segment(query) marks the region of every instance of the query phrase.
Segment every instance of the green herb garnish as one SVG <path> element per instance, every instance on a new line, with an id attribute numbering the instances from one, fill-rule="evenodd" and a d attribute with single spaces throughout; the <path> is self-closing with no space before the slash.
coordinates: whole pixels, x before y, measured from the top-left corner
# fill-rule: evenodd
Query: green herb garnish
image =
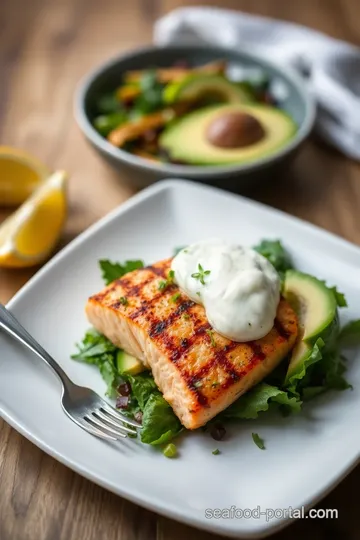
<path id="1" fill-rule="evenodd" d="M 124 306 L 128 306 L 129 303 L 127 297 L 123 297 L 125 296 L 119 298 L 119 302 Z"/>
<path id="2" fill-rule="evenodd" d="M 263 450 L 265 449 L 265 447 L 263 439 L 256 433 L 252 433 L 252 438 L 254 442 L 258 447 L 259 448 Z"/>
<path id="3" fill-rule="evenodd" d="M 219 449 L 216 449 L 212 451 L 212 454 L 215 455 L 219 455 L 220 453 Z"/>
<path id="4" fill-rule="evenodd" d="M 201 264 L 199 262 L 198 267 L 199 272 L 198 272 L 191 274 L 191 278 L 192 277 L 195 279 L 199 280 L 202 285 L 205 285 L 205 276 L 207 276 L 212 272 L 209 270 L 204 270 Z"/>
<path id="5" fill-rule="evenodd" d="M 175 445 L 176 444 L 170 443 L 169 442 L 163 451 L 164 456 L 171 458 L 175 457 L 177 453 L 177 449 Z"/>
<path id="6" fill-rule="evenodd" d="M 181 297 L 181 293 L 179 292 L 176 293 L 171 297 L 170 301 L 174 303 L 176 303 L 179 299 Z"/>
<path id="7" fill-rule="evenodd" d="M 168 274 L 168 276 L 166 280 L 163 280 L 159 282 L 158 287 L 159 290 L 163 290 L 173 283 L 175 275 L 175 271 L 174 270 L 170 270 Z"/>
<path id="8" fill-rule="evenodd" d="M 206 329 L 205 331 L 209 337 L 211 342 L 211 344 L 214 348 L 216 346 L 216 342 L 213 335 L 213 331 L 210 329 Z"/>
<path id="9" fill-rule="evenodd" d="M 185 320 L 189 320 L 190 319 L 190 315 L 187 313 L 185 313 L 184 312 L 183 317 Z"/>

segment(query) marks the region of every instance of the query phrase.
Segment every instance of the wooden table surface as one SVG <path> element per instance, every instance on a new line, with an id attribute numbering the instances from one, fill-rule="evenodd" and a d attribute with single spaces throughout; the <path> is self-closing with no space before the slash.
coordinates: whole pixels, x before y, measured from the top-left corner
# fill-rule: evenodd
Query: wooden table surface
<path id="1" fill-rule="evenodd" d="M 112 55 L 151 41 L 152 25 L 156 18 L 176 7 L 193 3 L 179 0 L 31 0 L 0 0 L 0 143 L 28 149 L 53 168 L 63 168 L 70 172 L 70 214 L 61 242 L 63 246 L 92 223 L 133 194 L 126 179 L 109 169 L 85 143 L 72 117 L 72 99 L 76 83 L 89 69 Z M 220 537 L 198 531 L 140 508 L 96 486 L 52 459 L 0 420 L 0 540 L 174 540 L 215 540 Z M 248 192 L 250 196 L 317 224 L 355 243 L 360 243 L 360 165 L 317 142 L 311 140 L 298 156 L 294 165 L 277 183 L 277 189 L 264 187 Z M 215 4 L 305 24 L 334 36 L 360 45 L 360 26 L 357 0 L 300 1 L 278 0 L 242 0 L 206 2 L 195 0 L 194 4 Z M 359 467 L 320 503 L 319 508 L 339 508 L 339 520 L 300 520 L 274 537 L 278 539 L 328 538 L 355 539 L 359 538 L 358 509 L 358 488 L 360 474 Z M 7 302 L 37 269 L 13 271 L 0 271 L 0 302 Z M 0 211 L 0 221 L 7 213 Z"/>

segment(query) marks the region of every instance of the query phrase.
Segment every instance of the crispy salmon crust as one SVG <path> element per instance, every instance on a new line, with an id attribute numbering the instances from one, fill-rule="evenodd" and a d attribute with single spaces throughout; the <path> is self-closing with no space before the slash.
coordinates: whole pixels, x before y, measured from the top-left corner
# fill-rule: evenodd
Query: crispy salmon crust
<path id="1" fill-rule="evenodd" d="M 142 269 L 136 270 L 115 281 L 87 301 L 86 312 L 90 323 L 116 345 L 139 359 L 151 369 L 156 383 L 184 426 L 189 429 L 194 429 L 206 423 L 274 369 L 288 353 L 296 340 L 298 329 L 297 316 L 285 299 L 280 300 L 274 325 L 271 331 L 262 339 L 244 343 L 233 342 L 213 331 L 207 320 L 203 306 L 193 302 L 172 282 L 163 289 L 161 283 L 168 278 L 171 262 L 171 258 Z"/>

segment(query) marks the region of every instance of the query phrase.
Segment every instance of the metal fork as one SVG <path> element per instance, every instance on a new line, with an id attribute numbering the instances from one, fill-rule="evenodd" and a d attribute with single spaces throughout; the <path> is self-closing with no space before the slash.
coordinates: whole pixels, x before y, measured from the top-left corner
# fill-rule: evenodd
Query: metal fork
<path id="1" fill-rule="evenodd" d="M 106 440 L 116 441 L 129 435 L 135 436 L 141 425 L 135 421 L 128 418 L 109 405 L 106 401 L 89 388 L 79 386 L 73 383 L 62 369 L 57 363 L 37 342 L 22 326 L 12 314 L 0 303 L 0 328 L 29 349 L 45 362 L 56 374 L 59 378 L 62 384 L 62 388 L 61 403 L 63 410 L 70 419 L 83 429 L 91 434 Z"/>

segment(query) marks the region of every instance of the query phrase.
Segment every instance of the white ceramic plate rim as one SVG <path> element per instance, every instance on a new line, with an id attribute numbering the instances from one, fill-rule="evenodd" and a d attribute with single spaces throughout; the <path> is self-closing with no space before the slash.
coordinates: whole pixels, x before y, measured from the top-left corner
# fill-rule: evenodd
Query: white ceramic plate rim
<path id="1" fill-rule="evenodd" d="M 238 538 L 261 538 L 280 530 L 289 523 L 289 519 L 277 520 L 276 522 L 260 523 L 258 528 L 254 527 L 251 531 L 231 530 L 225 529 L 212 520 L 211 522 L 197 517 L 182 514 L 178 509 L 159 500 L 153 501 L 150 496 L 145 495 L 130 486 L 124 489 L 115 482 L 108 482 L 100 475 L 92 472 L 90 468 L 83 467 L 82 464 L 57 451 L 55 447 L 47 444 L 43 439 L 32 434 L 22 422 L 16 420 L 4 406 L 0 411 L 2 418 L 14 428 L 37 446 L 53 457 L 79 474 L 105 488 L 135 503 L 166 516 L 188 524 L 211 532 Z M 197 190 L 205 190 L 220 193 L 230 198 L 235 196 L 213 187 L 205 187 L 193 182 L 182 180 L 166 180 L 147 189 L 136 195 L 93 225 L 74 240 L 41 269 L 13 298 L 7 305 L 10 308 L 16 306 L 31 288 L 62 259 L 72 252 L 88 238 L 99 230 L 104 228 L 118 216 L 126 213 L 143 201 L 166 190 L 184 186 L 192 187 Z M 265 212 L 285 217 L 296 223 L 316 236 L 336 248 L 344 248 L 360 261 L 360 249 L 349 242 L 295 217 L 290 217 L 283 212 L 246 199 L 246 205 L 261 208 Z M 329 478 L 327 484 L 307 498 L 304 504 L 307 510 L 313 506 L 336 486 L 359 462 L 360 447 L 354 458 L 346 461 Z"/>

